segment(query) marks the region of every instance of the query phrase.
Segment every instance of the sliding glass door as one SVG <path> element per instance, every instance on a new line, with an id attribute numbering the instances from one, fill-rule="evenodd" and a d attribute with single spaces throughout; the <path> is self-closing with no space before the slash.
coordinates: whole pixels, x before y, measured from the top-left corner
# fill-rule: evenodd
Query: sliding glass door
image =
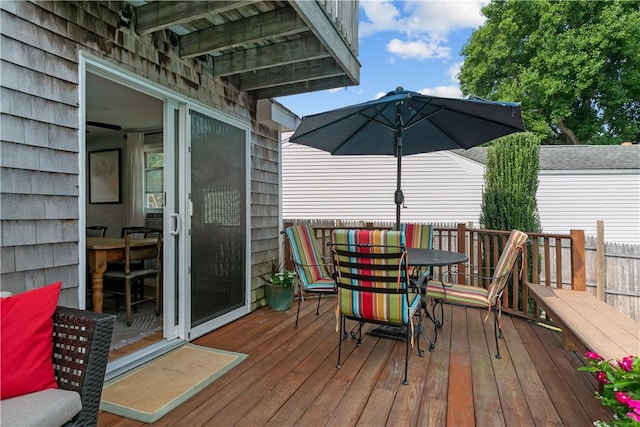
<path id="1" fill-rule="evenodd" d="M 248 312 L 247 249 L 247 130 L 238 127 L 190 109 L 190 234 L 190 314 L 191 330 L 207 325 L 202 331 L 215 327 L 216 319 L 233 316 L 234 311 Z"/>

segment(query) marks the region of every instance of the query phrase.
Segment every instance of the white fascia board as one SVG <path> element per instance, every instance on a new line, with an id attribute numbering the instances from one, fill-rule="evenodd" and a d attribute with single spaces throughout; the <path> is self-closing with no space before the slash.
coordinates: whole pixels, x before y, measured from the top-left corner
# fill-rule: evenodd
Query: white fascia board
<path id="1" fill-rule="evenodd" d="M 299 126 L 301 119 L 294 113 L 279 103 L 271 99 L 260 99 L 257 103 L 257 121 L 268 125 L 282 132 L 285 131 L 293 131 Z"/>

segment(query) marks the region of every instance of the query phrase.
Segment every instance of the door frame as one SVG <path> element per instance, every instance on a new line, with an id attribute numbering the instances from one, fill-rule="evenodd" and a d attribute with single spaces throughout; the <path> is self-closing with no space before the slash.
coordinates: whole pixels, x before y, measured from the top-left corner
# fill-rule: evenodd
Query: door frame
<path id="1" fill-rule="evenodd" d="M 244 232 L 245 242 L 245 300 L 243 306 L 194 327 L 188 327 L 187 334 L 187 339 L 192 340 L 243 316 L 251 312 L 251 150 L 251 127 L 247 124 L 234 118 L 202 105 L 191 104 L 186 106 L 185 121 L 190 124 L 189 111 L 193 111 L 235 127 L 245 132 L 245 213 L 245 228 Z M 187 159 L 186 169 L 183 174 L 186 188 L 182 193 L 186 196 L 190 194 L 191 182 L 191 130 L 188 123 L 185 130 Z M 188 252 L 188 263 L 191 258 L 191 218 L 189 214 L 184 221 L 186 226 L 185 235 L 188 241 L 186 245 Z M 185 317 L 184 325 L 191 325 L 191 310 L 190 289 L 186 298 L 188 309 L 184 311 Z M 188 213 L 192 210 L 190 198 L 186 204 Z M 191 283 L 190 267 L 187 283 Z"/>
<path id="2" fill-rule="evenodd" d="M 86 226 L 86 154 L 86 73 L 92 73 L 159 99 L 163 102 L 163 150 L 170 151 L 171 147 L 187 154 L 190 133 L 188 115 L 188 110 L 192 109 L 241 129 L 245 132 L 245 193 L 246 200 L 245 257 L 245 306 L 191 329 L 190 324 L 190 276 L 189 271 L 191 254 L 187 236 L 190 228 L 188 189 L 190 185 L 190 178 L 186 172 L 190 166 L 186 155 L 179 156 L 177 168 L 172 163 L 169 174 L 165 157 L 165 189 L 167 200 L 177 200 L 180 227 L 178 237 L 179 259 L 175 266 L 175 250 L 165 241 L 163 251 L 163 294 L 164 340 L 108 364 L 107 369 L 107 379 L 112 378 L 186 342 L 209 332 L 246 314 L 251 311 L 251 153 L 251 127 L 249 123 L 214 109 L 200 102 L 157 84 L 84 51 L 79 51 L 79 147 L 78 151 L 79 173 L 78 179 L 79 197 L 79 248 L 84 248 L 86 244 L 85 230 Z M 78 299 L 80 308 L 85 309 L 87 284 L 85 272 L 87 263 L 85 250 L 79 250 Z M 174 227 L 173 221 L 165 207 L 163 218 L 163 228 L 167 231 Z M 173 194 L 169 194 L 167 183 L 172 185 L 177 177 L 177 188 L 171 188 Z M 179 305 L 175 305 L 174 286 L 178 287 L 178 297 Z M 178 319 L 178 325 L 172 325 L 174 317 Z M 179 274 L 175 284 L 176 266 Z M 175 108 L 179 111 L 176 124 Z"/>

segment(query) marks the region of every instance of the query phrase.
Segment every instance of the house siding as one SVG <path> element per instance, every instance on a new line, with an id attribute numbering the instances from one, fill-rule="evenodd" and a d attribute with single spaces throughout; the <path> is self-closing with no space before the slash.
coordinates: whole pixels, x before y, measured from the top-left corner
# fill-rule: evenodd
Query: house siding
<path id="1" fill-rule="evenodd" d="M 571 229 L 584 229 L 586 235 L 596 236 L 596 225 L 598 220 L 604 221 L 605 241 L 614 243 L 640 244 L 640 173 L 623 173 L 619 171 L 611 171 L 607 174 L 578 171 L 572 174 L 559 174 L 544 171 L 540 173 L 537 197 L 541 221 L 543 225 L 543 231 L 553 233 L 564 233 Z"/>
<path id="2" fill-rule="evenodd" d="M 84 51 L 126 70 L 250 124 L 251 138 L 252 292 L 253 307 L 263 296 L 254 264 L 277 255 L 278 235 L 278 139 L 276 130 L 259 124 L 256 120 L 256 100 L 225 79 L 211 77 L 210 64 L 196 59 L 180 59 L 177 49 L 170 44 L 168 31 L 139 36 L 122 10 L 131 6 L 126 2 L 51 2 L 1 1 L 0 6 L 1 38 L 0 111 L 0 170 L 1 186 L 0 204 L 2 269 L 0 279 L 3 290 L 20 292 L 59 280 L 64 281 L 60 304 L 78 307 L 79 255 L 79 207 L 78 180 L 80 172 L 79 145 L 79 63 L 80 51 Z"/>
<path id="3" fill-rule="evenodd" d="M 396 158 L 389 156 L 332 156 L 325 152 L 298 144 L 286 142 L 283 146 L 283 218 L 288 219 L 316 219 L 378 221 L 395 222 L 395 206 L 393 199 L 396 183 Z M 572 229 L 583 229 L 588 236 L 596 235 L 597 220 L 603 220 L 605 225 L 605 241 L 612 243 L 640 244 L 640 169 L 601 169 L 595 170 L 540 170 L 537 197 L 543 232 L 556 233 L 567 233 Z M 479 223 L 484 183 L 484 165 L 454 152 L 436 152 L 402 157 L 402 186 L 405 196 L 405 207 L 401 212 L 401 220 L 437 223 Z M 622 147 L 627 155 L 640 161 L 640 147 Z M 614 160 L 611 167 L 617 167 Z"/>
<path id="4" fill-rule="evenodd" d="M 287 219 L 329 219 L 379 221 L 395 221 L 394 193 L 396 188 L 397 164 L 394 156 L 332 156 L 325 152 L 294 143 L 285 143 L 283 147 L 282 174 L 283 184 L 283 217 Z M 482 167 L 466 161 L 466 165 L 450 153 L 440 152 L 407 156 L 402 158 L 402 187 L 405 198 L 404 206 L 401 210 L 401 221 L 423 221 L 435 223 L 466 222 L 478 220 L 483 182 Z"/>

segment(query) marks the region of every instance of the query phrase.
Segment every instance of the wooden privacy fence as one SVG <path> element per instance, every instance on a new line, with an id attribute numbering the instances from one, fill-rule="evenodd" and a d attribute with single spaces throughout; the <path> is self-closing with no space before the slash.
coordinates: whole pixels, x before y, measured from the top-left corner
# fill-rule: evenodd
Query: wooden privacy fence
<path id="1" fill-rule="evenodd" d="M 585 259 L 585 236 L 583 230 L 571 230 L 570 234 L 529 233 L 529 239 L 522 263 L 517 263 L 508 289 L 503 300 L 503 311 L 534 318 L 539 318 L 539 310 L 529 297 L 525 280 L 530 282 L 552 287 L 563 287 L 581 291 L 586 290 Z M 486 286 L 490 279 L 490 269 L 498 259 L 500 250 L 508 238 L 510 231 L 469 228 L 466 224 L 446 225 L 434 224 L 433 248 L 465 253 L 469 257 L 468 264 L 478 267 L 481 278 L 477 279 L 464 275 L 457 275 L 458 282 L 478 286 Z M 285 227 L 293 224 L 306 223 L 312 225 L 319 243 L 326 257 L 330 259 L 327 243 L 331 240 L 331 232 L 338 228 L 373 228 L 392 229 L 394 224 L 386 223 L 373 223 L 326 221 L 287 221 Z M 448 268 L 464 272 L 465 264 L 454 266 L 440 267 L 434 268 L 434 278 L 439 278 Z M 292 269 L 290 258 L 289 246 L 285 244 L 286 269 Z"/>

